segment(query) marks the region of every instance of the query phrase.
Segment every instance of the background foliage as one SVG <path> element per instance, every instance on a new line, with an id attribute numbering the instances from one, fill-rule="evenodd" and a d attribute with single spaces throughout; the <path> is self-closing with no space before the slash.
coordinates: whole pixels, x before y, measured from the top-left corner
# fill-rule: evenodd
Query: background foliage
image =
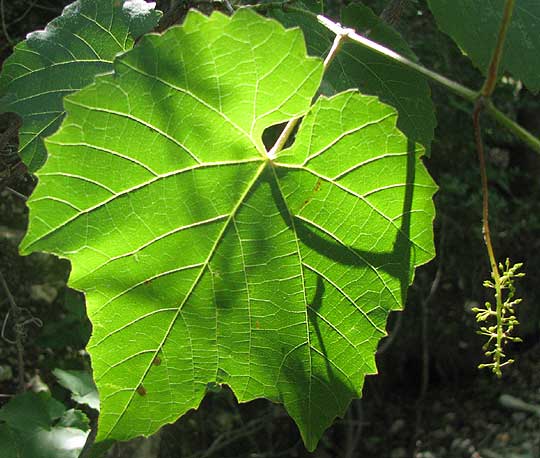
<path id="1" fill-rule="evenodd" d="M 428 167 L 441 188 L 436 198 L 438 258 L 419 273 L 409 296 L 406 312 L 393 318 L 394 337 L 382 345 L 378 358 L 380 375 L 368 379 L 363 400 L 355 402 L 345 418 L 327 433 L 315 456 L 422 456 L 471 456 L 477 451 L 517 457 L 534 457 L 538 452 L 538 420 L 524 411 L 514 410 L 510 416 L 498 403 L 499 394 L 513 394 L 530 403 L 538 403 L 539 370 L 538 327 L 540 318 L 537 306 L 540 292 L 534 284 L 540 269 L 540 260 L 534 255 L 540 247 L 538 157 L 486 120 L 493 225 L 501 259 L 507 255 L 525 262 L 528 275 L 520 285 L 520 294 L 525 300 L 519 311 L 525 344 L 516 348 L 518 363 L 496 384 L 488 374 L 478 374 L 475 368 L 481 357 L 481 343 L 475 334 L 474 316 L 469 310 L 483 298 L 482 280 L 488 275 L 480 229 L 480 194 L 476 162 L 473 151 L 469 109 L 457 98 L 433 86 L 433 95 L 437 112 L 437 128 Z M 0 265 L 18 304 L 43 321 L 43 327 L 28 326 L 25 356 L 27 379 L 38 385 L 40 377 L 58 398 L 69 404 L 69 395 L 54 381 L 53 368 L 82 369 L 86 364 L 82 350 L 89 332 L 80 296 L 66 289 L 67 264 L 47 256 L 18 257 L 16 248 L 26 224 L 25 204 L 13 194 L 3 189 L 0 204 Z M 280 408 L 261 400 L 238 407 L 228 389 L 210 395 L 198 412 L 193 412 L 177 424 L 164 429 L 157 439 L 159 451 L 152 456 L 297 456 L 303 454 L 296 430 Z M 423 63 L 472 87 L 479 87 L 483 78 L 447 36 L 439 32 L 424 2 L 409 2 L 396 26 Z M 7 57 L 13 40 L 23 39 L 25 33 L 41 27 L 61 10 L 62 1 L 4 2 L 2 11 L 6 28 L 2 38 L 2 57 Z M 539 99 L 522 87 L 520 82 L 507 77 L 496 94 L 497 104 L 538 135 Z M 2 380 L 0 394 L 14 393 L 15 381 L 8 368 L 16 368 L 14 347 L 3 343 L 0 354 Z M 34 184 L 30 177 L 1 172 L 14 189 L 28 196 Z M 4 171 L 18 166 L 13 140 L 0 152 Z M 377 1 L 365 3 L 379 15 L 385 5 Z M 9 127 L 11 120 L 3 114 L 0 129 Z M 127 452 L 120 447 L 110 452 L 119 456 Z M 9 307 L 5 299 L 1 304 L 3 317 Z"/>

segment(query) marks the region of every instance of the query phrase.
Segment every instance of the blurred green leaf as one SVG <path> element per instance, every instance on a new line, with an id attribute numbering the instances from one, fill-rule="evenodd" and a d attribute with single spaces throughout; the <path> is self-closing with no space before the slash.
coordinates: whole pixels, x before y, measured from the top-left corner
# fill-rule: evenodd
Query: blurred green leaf
<path id="1" fill-rule="evenodd" d="M 488 2 L 475 0 L 427 0 L 441 30 L 449 35 L 471 59 L 475 65 L 486 75 L 493 51 L 495 47 L 504 9 L 505 0 L 493 0 Z M 516 2 L 506 41 L 501 63 L 501 73 L 506 70 L 512 73 L 516 79 L 520 79 L 532 92 L 538 92 L 540 86 L 540 0 L 518 0 Z"/>
<path id="2" fill-rule="evenodd" d="M 88 434 L 88 421 L 83 413 L 79 411 L 66 411 L 65 407 L 45 392 L 36 393 L 32 392 L 26 392 L 11 399 L 0 411 L 0 457 L 5 458 L 76 458 L 84 445 Z"/>
<path id="3" fill-rule="evenodd" d="M 66 370 L 56 368 L 53 372 L 60 384 L 71 392 L 72 399 L 80 404 L 84 404 L 96 410 L 99 410 L 99 396 L 91 374 L 88 371 Z"/>

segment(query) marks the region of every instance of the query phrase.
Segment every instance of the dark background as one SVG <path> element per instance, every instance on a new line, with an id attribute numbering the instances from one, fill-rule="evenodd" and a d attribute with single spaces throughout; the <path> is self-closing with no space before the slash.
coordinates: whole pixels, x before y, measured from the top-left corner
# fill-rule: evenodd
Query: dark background
<path id="1" fill-rule="evenodd" d="M 486 118 L 483 123 L 488 159 L 491 225 L 497 258 L 525 262 L 526 278 L 519 281 L 518 294 L 524 299 L 517 312 L 521 324 L 517 331 L 524 341 L 507 349 L 516 361 L 499 380 L 487 371 L 477 371 L 477 365 L 485 359 L 472 308 L 491 298 L 481 283 L 489 277 L 489 267 L 481 232 L 481 192 L 469 104 L 433 85 L 438 125 L 430 159 L 425 162 L 441 189 L 436 196 L 437 216 L 435 227 L 438 258 L 418 270 L 404 313 L 393 313 L 387 326 L 391 336 L 381 342 L 378 358 L 379 374 L 366 379 L 363 399 L 354 401 L 345 418 L 335 421 L 312 456 L 304 450 L 295 426 L 281 407 L 262 400 L 239 406 L 229 389 L 209 394 L 198 411 L 191 412 L 149 440 L 115 446 L 109 453 L 109 457 L 320 457 L 440 458 L 451 457 L 492 458 L 540 458 L 540 418 L 520 409 L 503 407 L 498 400 L 502 394 L 509 394 L 531 405 L 540 405 L 540 288 L 537 281 L 540 271 L 540 157 Z M 17 302 L 29 316 L 42 320 L 42 327 L 28 325 L 24 357 L 26 380 L 31 386 L 45 381 L 56 396 L 70 403 L 68 395 L 56 383 L 50 371 L 56 367 L 73 370 L 90 367 L 84 347 L 90 331 L 81 296 L 65 287 L 70 265 L 48 255 L 18 256 L 17 247 L 28 223 L 25 201 L 5 187 L 29 196 L 36 182 L 22 168 L 16 153 L 16 136 L 9 133 L 16 120 L 11 115 L 1 114 L 0 125 L 0 268 Z M 423 64 L 472 88 L 480 88 L 483 78 L 449 38 L 438 31 L 424 1 L 407 0 L 396 28 L 403 34 Z M 8 57 L 15 44 L 59 14 L 67 0 L 1 0 L 0 63 Z M 505 78 L 496 90 L 495 105 L 540 136 L 540 97 L 533 95 L 511 78 Z M 16 382 L 8 368 L 16 375 L 16 349 L 4 341 L 0 346 L 0 404 L 16 391 Z M 4 319 L 9 305 L 2 291 L 0 295 L 0 320 Z M 387 2 L 375 0 L 364 2 L 379 14 Z M 169 1 L 158 1 L 158 6 L 167 11 Z"/>

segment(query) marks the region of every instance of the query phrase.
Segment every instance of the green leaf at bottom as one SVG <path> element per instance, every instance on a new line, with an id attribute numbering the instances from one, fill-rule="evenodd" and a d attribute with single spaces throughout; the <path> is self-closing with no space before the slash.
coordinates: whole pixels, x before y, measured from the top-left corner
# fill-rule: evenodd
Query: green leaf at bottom
<path id="1" fill-rule="evenodd" d="M 76 410 L 66 410 L 64 406 L 45 392 L 38 393 L 26 392 L 11 399 L 0 411 L 0 457 L 5 458 L 77 458 L 85 443 L 89 432 L 88 419 L 83 412 Z"/>
<path id="2" fill-rule="evenodd" d="M 68 115 L 60 131 L 47 141 L 50 158 L 39 174 L 39 185 L 29 201 L 31 220 L 22 251 L 44 250 L 72 260 L 71 286 L 85 292 L 94 332 L 88 347 L 101 400 L 98 440 L 129 438 L 153 432 L 199 404 L 209 384 L 229 384 L 241 402 L 261 397 L 282 403 L 298 425 L 308 449 L 313 449 L 323 432 L 337 415 L 343 415 L 352 397 L 360 397 L 364 376 L 375 371 L 374 353 L 390 311 L 401 307 L 415 267 L 432 258 L 433 183 L 419 159 L 421 152 L 395 128 L 396 112 L 376 99 L 351 91 L 310 105 L 321 79 L 322 61 L 307 57 L 302 35 L 244 9 L 230 18 L 216 13 L 209 18 L 190 12 L 184 25 L 142 40 L 139 46 L 116 60 L 114 75 L 99 77 L 95 84 L 66 99 Z M 273 160 L 269 160 L 261 139 L 265 128 L 306 113 L 294 144 Z"/>

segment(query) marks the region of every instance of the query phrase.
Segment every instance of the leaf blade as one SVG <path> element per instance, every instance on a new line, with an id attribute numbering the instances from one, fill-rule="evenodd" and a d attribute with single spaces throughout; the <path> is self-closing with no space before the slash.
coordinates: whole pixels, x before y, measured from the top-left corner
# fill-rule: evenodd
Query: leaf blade
<path id="1" fill-rule="evenodd" d="M 95 75 L 110 71 L 114 55 L 132 48 L 135 38 L 153 28 L 161 14 L 153 10 L 154 4 L 149 4 L 141 0 L 130 0 L 119 2 L 108 0 L 78 0 L 65 8 L 63 14 L 48 24 L 45 30 L 31 33 L 26 40 L 15 47 L 14 52 L 5 62 L 0 77 L 0 111 L 14 112 L 20 115 L 23 121 L 20 131 L 19 155 L 32 173 L 43 165 L 46 155 L 43 139 L 57 130 L 64 115 L 62 101 L 65 96 L 90 83 Z"/>
<path id="2" fill-rule="evenodd" d="M 375 370 L 373 355 L 390 309 L 400 306 L 418 260 L 388 254 L 403 219 L 392 207 L 379 209 L 379 221 L 386 221 L 379 252 L 371 254 L 351 233 L 326 216 L 341 209 L 348 220 L 370 216 L 381 201 L 359 203 L 362 190 L 345 181 L 368 166 L 346 159 L 346 151 L 386 154 L 387 145 L 406 148 L 406 138 L 395 129 L 395 110 L 351 91 L 331 99 L 322 98 L 310 108 L 322 75 L 322 61 L 307 56 L 298 31 L 291 31 L 246 9 L 230 17 L 215 13 L 209 18 L 190 12 L 185 24 L 158 36 L 147 36 L 135 49 L 118 58 L 113 75 L 98 76 L 94 84 L 66 99 L 68 115 L 60 131 L 46 141 L 51 156 L 38 174 L 40 183 L 29 201 L 32 219 L 22 249 L 53 252 L 72 261 L 70 286 L 85 292 L 93 330 L 89 351 L 102 402 L 98 441 L 147 435 L 198 405 L 209 384 L 229 383 L 241 403 L 260 397 L 283 403 L 297 423 L 307 447 L 312 450 L 326 427 L 361 391 L 364 375 Z M 267 126 L 308 112 L 295 143 L 273 162 L 265 157 L 261 136 Z M 420 151 L 415 149 L 389 166 L 395 181 L 404 173 L 401 166 L 410 160 L 432 188 L 413 203 L 429 215 L 418 227 L 426 233 L 421 245 L 430 248 L 433 186 L 419 159 Z M 329 197 L 324 199 L 298 210 L 305 198 L 317 193 L 319 185 Z M 335 232 L 341 246 L 328 248 L 328 237 Z M 404 191 L 390 193 L 397 206 L 403 203 Z M 325 176 L 328 160 L 338 172 Z M 359 255 L 370 256 L 367 268 Z M 322 110 L 322 124 L 313 121 Z M 367 185 L 379 183 L 368 175 Z M 287 49 L 286 58 L 276 50 Z"/>
<path id="3" fill-rule="evenodd" d="M 485 76 L 495 46 L 504 8 L 504 0 L 497 0 L 488 4 L 466 0 L 455 1 L 435 0 L 429 0 L 428 4 L 441 30 L 450 36 L 469 56 L 474 64 Z M 524 0 L 516 3 L 508 31 L 501 63 L 501 75 L 506 69 L 522 81 L 532 92 L 537 93 L 540 89 L 540 79 L 539 75 L 540 61 L 538 50 L 540 46 L 540 40 L 536 32 L 540 26 L 540 5 L 535 0 Z"/>

